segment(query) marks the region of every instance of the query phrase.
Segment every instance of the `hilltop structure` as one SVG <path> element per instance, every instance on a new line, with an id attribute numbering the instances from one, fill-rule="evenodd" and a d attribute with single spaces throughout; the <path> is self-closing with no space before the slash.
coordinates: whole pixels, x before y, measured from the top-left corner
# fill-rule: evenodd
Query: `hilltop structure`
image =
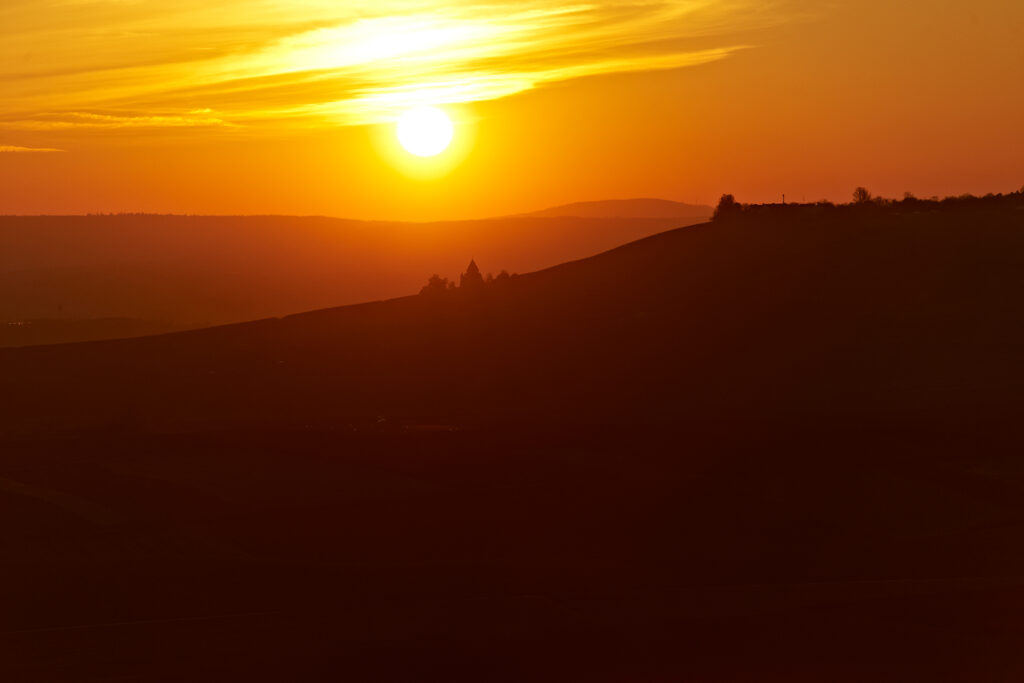
<path id="1" fill-rule="evenodd" d="M 471 260 L 466 271 L 460 277 L 460 288 L 473 289 L 484 285 L 484 279 L 478 267 L 475 263 L 475 260 Z"/>

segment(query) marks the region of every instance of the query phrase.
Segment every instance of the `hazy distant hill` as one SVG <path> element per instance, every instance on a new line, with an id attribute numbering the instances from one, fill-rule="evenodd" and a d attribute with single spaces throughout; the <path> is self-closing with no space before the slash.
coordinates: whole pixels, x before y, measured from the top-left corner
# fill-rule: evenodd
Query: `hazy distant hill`
<path id="1" fill-rule="evenodd" d="M 632 217 L 641 218 L 678 218 L 704 220 L 710 218 L 713 212 L 711 207 L 700 205 L 693 205 L 662 199 L 639 198 L 635 199 L 609 200 L 572 203 L 530 213 L 525 215 L 539 217 L 563 217 L 616 218 Z"/>
<path id="2" fill-rule="evenodd" d="M 0 345 L 94 338 L 104 326 L 89 320 L 118 318 L 142 321 L 136 328 L 154 330 L 213 325 L 401 295 L 417 291 L 432 273 L 454 278 L 473 257 L 486 272 L 526 272 L 592 254 L 644 236 L 704 219 L 671 217 L 641 218 L 518 217 L 424 224 L 353 221 L 311 217 L 200 217 L 130 215 L 75 217 L 0 217 L 0 323 L 45 319 L 70 321 L 63 326 L 36 327 L 30 336 L 23 325 L 0 334 Z"/>

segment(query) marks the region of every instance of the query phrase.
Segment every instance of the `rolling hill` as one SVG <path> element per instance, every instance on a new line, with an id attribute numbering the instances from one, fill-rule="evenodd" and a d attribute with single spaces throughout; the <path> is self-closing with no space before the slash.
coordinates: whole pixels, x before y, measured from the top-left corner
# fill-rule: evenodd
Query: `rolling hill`
<path id="1" fill-rule="evenodd" d="M 0 513 L 6 521 L 0 645 L 12 680 L 488 680 L 929 681 L 1018 679 L 1024 599 L 1022 428 L 1017 414 L 1024 383 L 1024 321 L 1017 300 L 1024 285 L 1024 211 L 1017 196 L 1002 200 L 878 207 L 769 207 L 648 237 L 598 255 L 486 285 L 146 338 L 0 350 Z"/>

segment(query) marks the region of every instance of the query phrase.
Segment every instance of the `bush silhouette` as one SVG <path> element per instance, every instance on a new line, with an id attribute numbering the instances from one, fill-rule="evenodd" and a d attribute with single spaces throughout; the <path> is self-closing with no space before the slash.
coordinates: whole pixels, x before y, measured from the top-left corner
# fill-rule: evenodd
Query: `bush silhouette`
<path id="1" fill-rule="evenodd" d="M 739 214 L 742 210 L 742 206 L 737 202 L 732 194 L 723 194 L 713 214 L 712 220 L 717 220 Z"/>
<path id="2" fill-rule="evenodd" d="M 433 294 L 442 293 L 454 287 L 454 283 L 449 281 L 447 278 L 443 278 L 437 274 L 433 274 L 429 279 L 427 284 L 421 289 L 420 294 Z"/>
<path id="3" fill-rule="evenodd" d="M 864 187 L 861 186 L 856 188 L 853 193 L 853 203 L 858 204 L 866 204 L 872 201 L 872 193 Z"/>

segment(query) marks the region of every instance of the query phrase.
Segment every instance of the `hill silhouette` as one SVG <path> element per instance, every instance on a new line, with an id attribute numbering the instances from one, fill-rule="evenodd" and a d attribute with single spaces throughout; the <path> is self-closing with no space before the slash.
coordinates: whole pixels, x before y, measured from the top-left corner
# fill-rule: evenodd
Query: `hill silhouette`
<path id="1" fill-rule="evenodd" d="M 1022 673 L 1018 650 L 1023 567 L 1019 400 L 1024 381 L 1024 326 L 1017 300 L 1024 283 L 1024 196 L 929 206 L 752 207 L 709 223 L 658 234 L 586 259 L 480 285 L 216 328 L 134 339 L 0 350 L 0 495 L 11 553 L 0 595 L 8 669 L 17 681 L 87 677 L 213 680 L 329 680 L 343 674 L 362 680 L 1013 680 Z"/>
<path id="2" fill-rule="evenodd" d="M 667 218 L 704 220 L 710 217 L 712 212 L 710 206 L 694 205 L 662 199 L 638 198 L 639 199 L 606 200 L 570 203 L 526 214 L 525 215 L 537 217 L 577 217 L 600 218 Z"/>
<path id="3" fill-rule="evenodd" d="M 439 416 L 472 419 L 529 412 L 576 419 L 619 414 L 674 415 L 682 411 L 784 411 L 846 414 L 850 411 L 951 412 L 983 402 L 999 411 L 1020 372 L 1009 349 L 1022 331 L 1013 312 L 1020 270 L 1019 210 L 1000 207 L 929 213 L 840 214 L 822 226 L 815 214 L 769 214 L 757 221 L 693 226 L 654 236 L 596 256 L 516 278 L 475 298 L 401 298 L 189 333 L 62 348 L 0 352 L 5 387 L 22 399 L 0 418 L 0 426 L 28 428 L 36 415 L 45 415 L 47 423 L 101 424 L 106 420 L 172 429 L 187 428 L 233 415 L 261 424 L 326 424 L 362 416 Z"/>
<path id="4" fill-rule="evenodd" d="M 224 217 L 129 215 L 62 217 L 0 217 L 0 324 L 47 320 L 52 324 L 13 327 L 0 336 L 0 346 L 63 342 L 129 335 L 131 329 L 159 332 L 229 323 L 348 303 L 388 298 L 416 290 L 425 276 L 433 271 L 452 278 L 472 256 L 484 261 L 494 271 L 524 272 L 589 255 L 667 229 L 706 220 L 709 210 L 687 217 L 514 217 L 424 224 L 356 221 L 314 217 Z M 112 319 L 132 320 L 132 324 L 110 325 Z"/>

